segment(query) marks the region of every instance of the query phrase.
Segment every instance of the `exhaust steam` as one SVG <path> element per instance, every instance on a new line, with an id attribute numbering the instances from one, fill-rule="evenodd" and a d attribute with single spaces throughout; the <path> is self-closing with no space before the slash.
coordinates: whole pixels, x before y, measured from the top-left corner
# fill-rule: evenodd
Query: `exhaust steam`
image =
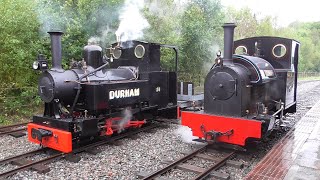
<path id="1" fill-rule="evenodd" d="M 115 33 L 117 37 L 117 40 L 122 42 L 137 39 L 143 37 L 143 30 L 149 27 L 150 26 L 148 22 L 145 17 L 144 17 L 140 11 L 144 8 L 144 1 L 136 0 L 126 0 L 122 9 L 119 17 L 120 23 L 118 28 L 116 32 Z"/>
<path id="2" fill-rule="evenodd" d="M 125 131 L 125 126 L 129 123 L 132 118 L 133 115 L 132 114 L 131 108 L 127 107 L 129 108 L 125 108 L 122 112 L 122 118 L 119 123 L 118 126 L 119 124 L 119 131 L 117 132 L 121 133 L 124 129 Z"/>
<path id="3" fill-rule="evenodd" d="M 197 139 L 198 138 L 194 136 L 193 137 L 191 129 L 189 127 L 185 126 L 180 126 L 178 127 L 180 128 L 176 129 L 175 134 L 179 137 L 181 137 L 182 141 L 186 143 L 193 144 L 203 144 L 199 142 L 193 141 L 193 139 Z"/>

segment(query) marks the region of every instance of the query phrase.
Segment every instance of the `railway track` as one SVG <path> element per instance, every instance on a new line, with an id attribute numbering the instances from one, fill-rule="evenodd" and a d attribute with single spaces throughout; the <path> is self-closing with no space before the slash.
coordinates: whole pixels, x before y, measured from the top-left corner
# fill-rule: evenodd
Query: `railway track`
<path id="1" fill-rule="evenodd" d="M 227 164 L 227 161 L 236 156 L 236 151 L 231 151 L 222 153 L 222 157 L 218 158 L 203 154 L 206 150 L 210 149 L 210 145 L 206 145 L 194 151 L 175 161 L 170 163 L 166 166 L 164 168 L 160 169 L 157 171 L 147 175 L 137 175 L 144 180 L 157 179 L 167 179 L 166 177 L 162 178 L 161 176 L 164 175 L 174 168 L 178 168 L 186 171 L 197 172 L 197 175 L 192 179 L 197 180 L 198 180 L 206 178 L 214 171 Z M 184 164 L 188 161 L 194 158 L 196 157 L 212 161 L 212 165 L 204 169 L 205 168 L 200 168 L 196 166 L 192 165 Z"/>
<path id="2" fill-rule="evenodd" d="M 29 123 L 19 123 L 21 124 L 16 124 L 8 126 L 4 126 L 0 127 L 0 136 L 6 135 L 8 134 L 21 133 L 25 131 L 26 131 L 27 127 L 25 126 Z"/>
<path id="3" fill-rule="evenodd" d="M 156 124 L 152 124 L 138 129 L 136 130 L 126 132 L 113 137 L 90 144 L 79 148 L 74 150 L 72 153 L 64 153 L 55 151 L 50 155 L 47 157 L 34 161 L 30 161 L 30 160 L 26 163 L 6 172 L 0 173 L 0 179 L 4 179 L 17 173 L 21 171 L 31 169 L 36 167 L 34 166 L 42 166 L 49 163 L 62 158 L 80 153 L 93 148 L 108 144 L 121 139 L 135 135 L 141 132 L 147 131 L 157 127 L 159 127 L 160 126 Z M 26 161 L 26 159 L 31 157 L 45 152 L 50 149 L 46 148 L 42 148 L 40 149 L 28 152 L 15 156 L 10 157 L 2 160 L 0 160 L 0 165 L 2 165 L 14 162 L 21 161 Z"/>

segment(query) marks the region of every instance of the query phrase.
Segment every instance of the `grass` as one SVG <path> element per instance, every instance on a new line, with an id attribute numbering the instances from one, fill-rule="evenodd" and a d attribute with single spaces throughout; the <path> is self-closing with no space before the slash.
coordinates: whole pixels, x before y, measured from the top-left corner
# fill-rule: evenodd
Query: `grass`
<path id="1" fill-rule="evenodd" d="M 16 116 L 0 116 L 0 126 L 5 126 L 15 124 L 27 122 L 31 121 L 30 117 L 23 117 L 19 115 L 14 115 Z"/>
<path id="2" fill-rule="evenodd" d="M 43 107 L 41 106 L 35 106 L 31 107 L 27 107 L 23 109 L 16 110 L 15 113 L 11 114 L 7 114 L 5 113 L 0 115 L 0 126 L 4 126 L 21 123 L 27 122 L 31 121 L 32 116 L 35 114 L 42 114 L 43 110 Z"/>
<path id="3" fill-rule="evenodd" d="M 37 87 L 17 87 L 13 86 L 4 87 L 0 88 L 0 126 L 4 126 L 7 125 L 20 123 L 29 121 L 33 114 L 37 113 L 43 109 L 43 104 L 40 98 L 37 94 Z"/>
<path id="4" fill-rule="evenodd" d="M 300 77 L 302 78 L 298 77 L 298 81 L 307 81 L 316 80 L 320 80 L 320 76 L 316 76 L 312 77 Z"/>

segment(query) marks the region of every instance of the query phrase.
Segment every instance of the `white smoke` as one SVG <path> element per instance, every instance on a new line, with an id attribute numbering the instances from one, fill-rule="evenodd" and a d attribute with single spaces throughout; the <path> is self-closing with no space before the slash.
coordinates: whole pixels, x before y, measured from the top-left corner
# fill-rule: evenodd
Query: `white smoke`
<path id="1" fill-rule="evenodd" d="M 192 135 L 192 131 L 189 127 L 185 126 L 180 126 L 175 132 L 176 135 L 180 137 L 181 137 L 183 142 L 197 144 L 202 144 L 199 142 L 193 141 L 193 139 L 198 139 L 198 137 Z"/>
<path id="2" fill-rule="evenodd" d="M 164 18 L 169 17 L 169 18 L 178 16 L 184 12 L 188 5 L 188 2 L 185 0 L 174 0 L 171 2 L 169 2 L 161 0 L 155 0 L 151 1 L 146 1 L 146 7 L 147 7 L 149 12 L 158 17 Z"/>
<path id="3" fill-rule="evenodd" d="M 119 123 L 119 131 L 118 131 L 119 133 L 125 129 L 125 127 L 129 122 L 132 118 L 132 113 L 130 108 L 125 108 L 122 112 L 122 118 Z"/>
<path id="4" fill-rule="evenodd" d="M 99 34 L 99 36 L 91 36 L 88 40 L 88 44 L 101 45 L 99 46 L 105 47 L 106 44 L 110 42 L 108 42 L 109 38 L 108 37 L 112 31 L 109 27 L 109 25 L 105 25 L 107 26 L 100 27 L 98 30 Z"/>
<path id="5" fill-rule="evenodd" d="M 107 39 L 108 35 L 110 35 L 111 32 L 113 35 L 114 30 L 110 28 L 109 24 L 107 24 L 107 25 L 99 29 L 100 34 L 101 32 L 102 39 Z"/>
<path id="6" fill-rule="evenodd" d="M 119 17 L 120 23 L 118 29 L 115 33 L 117 37 L 120 37 L 120 41 L 125 41 L 137 39 L 143 37 L 143 30 L 149 27 L 150 26 L 148 22 L 145 17 L 144 17 L 140 11 L 144 8 L 144 1 L 142 0 L 126 0 L 122 9 Z"/>
<path id="7" fill-rule="evenodd" d="M 114 35 L 115 29 L 112 29 L 108 23 L 107 25 L 106 25 L 99 27 L 97 31 L 99 35 L 97 36 L 93 36 L 89 38 L 88 42 L 89 42 L 91 38 L 91 40 L 96 40 L 98 42 L 100 43 L 98 44 L 104 48 L 106 48 L 106 46 L 110 45 L 110 42 L 114 42 Z"/>
<path id="8" fill-rule="evenodd" d="M 94 37 L 90 37 L 88 41 L 88 44 L 93 45 L 98 45 L 100 43 L 101 39 L 99 37 L 93 36 Z"/>
<path id="9" fill-rule="evenodd" d="M 208 61 L 205 61 L 203 64 L 202 72 L 205 74 L 207 74 L 210 70 L 213 65 L 214 65 L 215 61 L 216 57 L 217 59 L 217 53 L 222 50 L 221 49 L 219 45 L 217 44 L 212 44 L 212 45 L 208 47 L 208 53 L 209 51 L 208 57 Z"/>
<path id="10" fill-rule="evenodd" d="M 40 34 L 46 36 L 48 31 L 57 30 L 61 31 L 65 31 L 66 28 L 65 25 L 69 19 L 60 12 L 61 11 L 61 7 L 56 2 L 52 1 L 39 1 L 38 3 L 37 1 L 37 6 L 35 7 L 35 11 L 37 14 L 38 19 L 40 24 L 40 29 L 39 27 Z"/>

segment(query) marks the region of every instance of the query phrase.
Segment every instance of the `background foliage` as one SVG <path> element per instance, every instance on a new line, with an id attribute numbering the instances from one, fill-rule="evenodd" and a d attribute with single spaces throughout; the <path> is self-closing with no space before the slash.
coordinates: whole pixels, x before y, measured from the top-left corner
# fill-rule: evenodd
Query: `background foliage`
<path id="1" fill-rule="evenodd" d="M 38 74 L 30 68 L 38 53 L 45 54 L 50 63 L 51 58 L 49 37 L 46 32 L 50 30 L 64 30 L 63 43 L 63 64 L 66 69 L 71 59 L 82 60 L 82 49 L 89 39 L 94 38 L 100 42 L 101 46 L 105 47 L 117 40 L 114 34 L 119 24 L 119 14 L 125 0 L 15 0 L 0 0 L 0 7 L 0 86 L 0 123 L 11 117 L 20 114 L 30 116 L 41 102 L 36 95 L 36 87 Z M 141 12 L 150 24 L 149 28 L 144 30 L 144 36 L 141 40 L 179 46 L 179 64 L 180 80 L 200 82 L 211 66 L 217 51 L 222 49 L 222 38 L 223 32 L 221 25 L 225 22 L 235 22 L 238 26 L 235 31 L 235 39 L 243 38 L 260 35 L 273 35 L 296 39 L 301 42 L 300 61 L 299 70 L 306 72 L 320 72 L 320 22 L 305 23 L 295 22 L 286 27 L 277 27 L 277 18 L 269 16 L 259 19 L 247 8 L 237 10 L 231 7 L 222 7 L 220 0 L 194 0 L 190 1 L 166 0 L 150 0 L 145 2 L 145 7 Z M 162 63 L 163 69 L 174 69 L 173 52 L 169 50 L 162 50 Z"/>

